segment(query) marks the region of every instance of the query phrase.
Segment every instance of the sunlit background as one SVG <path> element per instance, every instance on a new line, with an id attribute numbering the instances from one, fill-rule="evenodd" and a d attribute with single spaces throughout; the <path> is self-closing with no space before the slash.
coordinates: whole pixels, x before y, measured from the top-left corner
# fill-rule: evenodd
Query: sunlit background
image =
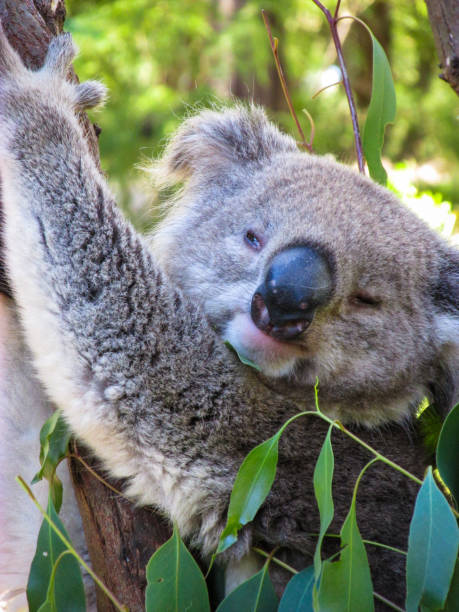
<path id="1" fill-rule="evenodd" d="M 68 14 L 67 27 L 74 35 L 82 51 L 75 65 L 81 79 L 101 78 L 110 88 L 110 99 L 105 109 L 92 118 L 102 127 L 100 142 L 102 164 L 123 207 L 139 229 L 147 229 L 154 221 L 153 203 L 155 195 L 136 166 L 159 154 L 168 136 L 192 109 L 235 97 L 263 103 L 271 117 L 296 138 L 297 134 L 282 93 L 260 11 L 263 7 L 268 14 L 273 33 L 279 40 L 279 50 L 295 108 L 306 132 L 310 128 L 302 109 L 307 108 L 315 123 L 314 149 L 318 153 L 332 153 L 338 160 L 351 164 L 355 162 L 353 135 L 346 98 L 341 85 L 329 88 L 313 99 L 315 92 L 339 79 L 340 74 L 326 21 L 312 0 L 125 0 L 67 0 Z M 438 78 L 438 62 L 424 0 L 350 0 L 342 2 L 341 14 L 353 14 L 368 24 L 385 49 L 392 67 L 396 87 L 398 108 L 396 122 L 387 132 L 384 156 L 391 186 L 408 205 L 445 235 L 451 235 L 459 205 L 459 174 L 457 170 L 459 147 L 459 100 L 449 86 Z M 362 125 L 371 91 L 371 40 L 362 26 L 345 19 L 339 29 Z M 332 10 L 336 1 L 329 0 L 324 3 Z"/>

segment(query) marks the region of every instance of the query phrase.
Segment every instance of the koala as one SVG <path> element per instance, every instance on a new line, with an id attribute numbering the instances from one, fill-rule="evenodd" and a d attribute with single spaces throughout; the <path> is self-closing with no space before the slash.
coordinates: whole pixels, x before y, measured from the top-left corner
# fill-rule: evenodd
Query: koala
<path id="1" fill-rule="evenodd" d="M 140 504 L 152 505 L 176 522 L 182 536 L 207 559 L 215 550 L 225 521 L 231 488 L 240 463 L 254 446 L 272 436 L 287 419 L 302 410 L 314 410 L 314 387 L 318 379 L 320 410 L 347 425 L 384 454 L 422 478 L 425 460 L 413 421 L 416 411 L 425 396 L 445 415 L 458 399 L 459 331 L 459 255 L 385 189 L 335 161 L 298 151 L 295 141 L 270 123 L 262 109 L 253 106 L 204 111 L 185 120 L 152 170 L 160 186 L 181 185 L 152 237 L 140 236 L 123 217 L 89 152 L 76 113 L 103 101 L 105 90 L 97 81 L 73 85 L 64 79 L 76 51 L 69 35 L 60 35 L 52 41 L 42 70 L 29 72 L 2 33 L 0 37 L 0 168 L 3 198 L 5 262 L 17 310 L 9 311 L 10 326 L 3 349 L 10 371 L 23 367 L 30 391 L 20 406 L 9 389 L 19 382 L 4 379 L 0 418 L 6 437 L 39 435 L 13 430 L 12 419 L 25 429 L 52 403 L 60 408 L 74 435 L 91 449 L 112 476 L 126 480 L 126 494 Z M 280 547 L 279 554 L 299 568 L 310 564 L 319 524 L 312 484 L 313 468 L 328 427 L 321 419 L 311 416 L 292 422 L 281 439 L 277 478 L 265 503 L 225 556 L 230 584 L 253 568 L 250 546 Z M 359 487 L 358 520 L 364 538 L 404 548 L 417 485 L 378 462 L 366 474 Z M 340 432 L 334 433 L 336 517 L 329 531 L 337 533 L 349 506 L 355 479 L 371 455 Z M 375 591 L 400 605 L 404 601 L 403 556 L 368 546 Z M 0 554 L 1 588 L 19 588 L 28 568 L 16 567 L 13 546 Z M 2 537 L 7 541 L 14 519 L 13 512 L 0 514 Z M 21 560 L 33 554 L 33 542 L 23 542 Z M 8 484 L 0 493 L 2 507 L 15 485 Z M 245 365 L 224 341 L 257 367 Z M 337 549 L 331 538 L 323 553 Z M 24 357 L 14 363 L 15 345 Z M 286 577 L 275 577 L 280 590 Z M 8 457 L 1 457 L 3 473 Z"/>

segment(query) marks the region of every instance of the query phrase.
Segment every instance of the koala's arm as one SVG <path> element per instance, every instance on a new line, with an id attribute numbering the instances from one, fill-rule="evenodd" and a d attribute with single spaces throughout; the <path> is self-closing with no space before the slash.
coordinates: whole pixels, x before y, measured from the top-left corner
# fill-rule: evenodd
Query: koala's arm
<path id="1" fill-rule="evenodd" d="M 206 396 L 220 392 L 207 383 L 208 373 L 218 368 L 223 386 L 229 387 L 225 374 L 231 375 L 232 360 L 225 358 L 225 349 L 205 321 L 167 280 L 142 240 L 122 216 L 113 201 L 104 180 L 89 153 L 74 112 L 99 102 L 104 92 L 98 83 L 70 84 L 63 80 L 74 52 L 70 37 L 63 35 L 53 40 L 43 69 L 37 73 L 27 71 L 2 34 L 0 42 L 0 155 L 6 233 L 7 265 L 28 342 L 34 355 L 36 368 L 54 402 L 62 408 L 73 430 L 103 458 L 114 475 L 139 479 L 132 492 L 143 501 L 168 507 L 174 502 L 148 498 L 152 476 L 166 483 L 178 465 L 169 464 L 162 451 L 173 449 L 189 463 L 199 451 L 199 427 Z M 192 418 L 190 443 L 176 437 Z M 158 463 L 163 473 L 151 475 Z M 200 470 L 198 461 L 189 468 L 196 471 Z M 180 409 L 188 405 L 190 417 Z M 192 496 L 193 479 L 189 483 Z"/>

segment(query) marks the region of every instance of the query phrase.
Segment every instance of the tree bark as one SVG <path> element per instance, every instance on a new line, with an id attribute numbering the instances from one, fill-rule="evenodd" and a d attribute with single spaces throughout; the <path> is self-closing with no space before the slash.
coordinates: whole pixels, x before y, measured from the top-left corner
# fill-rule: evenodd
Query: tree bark
<path id="1" fill-rule="evenodd" d="M 137 508 L 128 500 L 115 492 L 89 472 L 80 461 L 72 457 L 70 463 L 75 493 L 83 523 L 92 567 L 102 581 L 121 603 L 127 606 L 131 612 L 141 612 L 145 609 L 146 565 L 152 553 L 171 536 L 170 523 L 149 508 Z M 116 608 L 98 587 L 96 591 L 98 612 L 113 612 Z M 85 449 L 74 445 L 73 454 L 79 456 L 96 471 L 100 473 L 97 460 L 89 456 Z M 121 481 L 108 483 L 119 491 L 123 485 Z"/>
<path id="2" fill-rule="evenodd" d="M 170 537 L 171 530 L 168 522 L 148 508 L 137 508 L 122 496 L 116 494 L 87 470 L 79 460 L 72 456 L 69 463 L 93 569 L 113 594 L 132 612 L 144 611 L 145 567 L 150 555 Z M 29 68 L 37 69 L 42 65 L 50 40 L 62 31 L 66 13 L 64 0 L 0 0 L 0 19 L 9 40 Z M 86 114 L 81 113 L 80 118 L 92 155 L 99 165 L 98 134 L 100 130 L 88 120 Z M 85 462 L 94 470 L 98 469 L 96 460 L 88 455 L 88 451 L 74 444 L 72 455 L 83 457 Z M 97 607 L 101 612 L 116 610 L 106 596 L 97 588 Z M 11 289 L 0 256 L 0 292 L 11 296 Z M 72 80 L 78 79 L 72 69 L 67 77 Z M 115 483 L 115 488 L 122 489 L 122 483 Z M 3 249 L 0 241 L 0 254 Z"/>
<path id="3" fill-rule="evenodd" d="M 426 2 L 431 26 L 440 60 L 440 66 L 443 72 L 438 76 L 449 83 L 458 96 L 459 94 L 459 4 L 458 0 L 425 0 Z"/>

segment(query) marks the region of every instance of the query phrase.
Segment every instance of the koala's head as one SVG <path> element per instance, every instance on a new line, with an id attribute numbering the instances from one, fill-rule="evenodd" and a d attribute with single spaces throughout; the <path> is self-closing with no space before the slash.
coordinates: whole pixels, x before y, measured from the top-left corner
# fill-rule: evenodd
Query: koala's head
<path id="1" fill-rule="evenodd" d="M 264 382 L 287 393 L 301 397 L 319 378 L 321 406 L 341 419 L 370 425 L 405 417 L 426 394 L 444 412 L 457 400 L 459 348 L 459 255 L 385 189 L 337 162 L 299 152 L 293 139 L 280 133 L 259 108 L 236 107 L 222 112 L 206 111 L 185 121 L 169 145 L 159 166 L 159 178 L 165 185 L 183 181 L 184 187 L 155 233 L 152 246 L 167 274 L 206 314 L 213 328 L 239 352 L 259 366 Z"/>

